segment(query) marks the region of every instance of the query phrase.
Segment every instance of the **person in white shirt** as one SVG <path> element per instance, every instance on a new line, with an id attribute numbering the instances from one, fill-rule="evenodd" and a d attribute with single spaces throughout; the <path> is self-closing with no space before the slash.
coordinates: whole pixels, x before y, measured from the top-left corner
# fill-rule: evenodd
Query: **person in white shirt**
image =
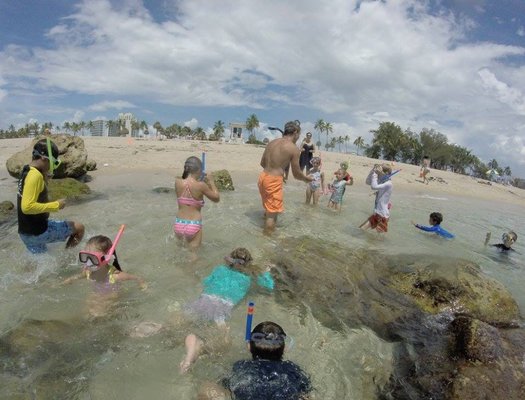
<path id="1" fill-rule="evenodd" d="M 369 174 L 365 182 L 370 185 L 372 190 L 377 190 L 375 200 L 374 213 L 364 222 L 360 226 L 360 228 L 365 229 L 371 228 L 376 230 L 381 233 L 386 233 L 388 230 L 388 223 L 390 215 L 389 211 L 391 207 L 390 199 L 393 189 L 393 185 L 390 176 L 392 169 L 389 164 L 376 164 Z"/>

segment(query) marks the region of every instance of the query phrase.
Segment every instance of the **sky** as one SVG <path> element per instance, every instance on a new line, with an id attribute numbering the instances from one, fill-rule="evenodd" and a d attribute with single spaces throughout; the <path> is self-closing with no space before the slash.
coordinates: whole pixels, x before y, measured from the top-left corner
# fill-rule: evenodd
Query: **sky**
<path id="1" fill-rule="evenodd" d="M 99 119 L 115 119 L 120 112 L 130 112 L 151 126 L 157 121 L 166 126 L 174 123 L 211 130 L 216 121 L 243 122 L 253 113 L 260 121 L 257 137 L 273 137 L 267 126 L 283 126 L 287 120 L 300 120 L 304 132 L 311 130 L 319 118 L 333 124 L 333 136 L 363 137 L 369 144 L 373 135 L 370 131 L 386 120 L 417 132 L 425 128 L 444 133 L 451 142 L 466 147 L 486 162 L 495 158 L 501 166 L 510 166 L 515 176 L 525 177 L 525 0 L 243 0 L 22 0 L 1 0 L 0 5 L 0 128 L 20 127 L 29 122 L 62 122 Z"/>

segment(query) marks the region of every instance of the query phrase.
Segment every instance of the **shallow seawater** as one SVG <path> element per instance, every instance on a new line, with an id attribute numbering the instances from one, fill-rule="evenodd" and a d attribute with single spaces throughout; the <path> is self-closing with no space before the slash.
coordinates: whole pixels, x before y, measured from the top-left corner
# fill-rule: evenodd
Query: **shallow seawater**
<path id="1" fill-rule="evenodd" d="M 363 187 L 347 189 L 341 213 L 326 210 L 327 197 L 323 197 L 318 208 L 304 205 L 304 186 L 296 182 L 287 183 L 285 195 L 286 212 L 279 220 L 277 233 L 271 239 L 262 234 L 262 212 L 255 179 L 238 184 L 235 192 L 223 193 L 220 204 L 207 203 L 204 209 L 204 243 L 198 260 L 192 263 L 186 250 L 180 247 L 172 235 L 171 224 L 176 211 L 175 195 L 152 192 L 154 186 L 172 186 L 172 179 L 164 174 L 145 174 L 97 177 L 90 185 L 102 194 L 91 202 L 69 205 L 56 216 L 81 221 L 86 225 L 86 238 L 99 233 L 113 237 L 122 223 L 128 225 L 117 250 L 124 270 L 144 277 L 150 286 L 143 292 L 132 282 L 125 282 L 108 317 L 94 320 L 87 316 L 87 302 L 91 294 L 91 287 L 82 280 L 66 286 L 59 284 L 67 277 L 79 272 L 76 250 L 64 250 L 62 245 L 51 245 L 49 254 L 35 259 L 26 253 L 13 225 L 0 227 L 0 331 L 3 335 L 22 326 L 24 321 L 33 319 L 59 321 L 72 326 L 76 334 L 59 342 L 46 360 L 36 360 L 26 375 L 2 372 L 2 397 L 24 394 L 54 393 L 61 398 L 98 399 L 192 399 L 201 383 L 207 380 L 215 381 L 228 372 L 233 362 L 248 356 L 244 341 L 245 305 L 237 307 L 230 322 L 232 341 L 221 353 L 202 356 L 189 375 L 179 376 L 178 367 L 184 352 L 183 339 L 189 328 L 171 329 L 147 338 L 133 338 L 128 334 L 139 322 L 152 321 L 168 326 L 175 318 L 184 303 L 198 297 L 201 289 L 200 282 L 231 249 L 241 246 L 249 248 L 256 262 L 264 262 L 263 255 L 273 253 L 283 237 L 306 235 L 338 243 L 351 248 L 391 254 L 449 255 L 475 261 L 489 275 L 503 283 L 512 293 L 523 311 L 525 307 L 525 294 L 521 289 L 525 283 L 525 239 L 523 207 L 441 196 L 428 196 L 422 187 L 409 194 L 394 192 L 389 233 L 383 237 L 356 228 L 370 215 L 373 205 L 373 195 Z M 286 357 L 301 365 L 311 377 L 317 399 L 372 399 L 376 397 L 376 387 L 388 379 L 392 366 L 392 345 L 382 340 L 366 327 L 335 332 L 320 324 L 305 307 L 288 308 L 279 303 L 273 295 L 255 289 L 248 297 L 256 303 L 254 323 L 272 319 L 281 324 L 292 339 Z M 442 226 L 458 236 L 450 241 L 416 230 L 409 221 L 426 224 L 431 211 L 441 211 L 445 218 Z M 482 245 L 487 231 L 491 231 L 494 244 L 507 229 L 514 229 L 519 237 L 515 253 L 504 255 Z"/>

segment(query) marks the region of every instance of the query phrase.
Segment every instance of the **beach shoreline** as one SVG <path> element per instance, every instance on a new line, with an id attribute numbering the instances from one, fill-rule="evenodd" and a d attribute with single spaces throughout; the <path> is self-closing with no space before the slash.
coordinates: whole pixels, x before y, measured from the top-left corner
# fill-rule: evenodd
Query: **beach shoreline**
<path id="1" fill-rule="evenodd" d="M 134 181 L 137 185 L 154 186 L 172 186 L 176 176 L 180 176 L 185 159 L 192 155 L 200 156 L 203 151 L 207 153 L 207 171 L 213 171 L 223 169 L 229 170 L 235 185 L 243 185 L 256 182 L 261 168 L 259 164 L 261 156 L 264 150 L 263 146 L 177 139 L 164 140 L 142 139 L 119 137 L 83 137 L 88 154 L 88 159 L 96 161 L 97 169 L 88 173 L 94 183 L 102 190 L 118 182 L 119 178 L 130 174 L 138 177 Z M 514 187 L 487 181 L 446 171 L 432 169 L 429 176 L 435 178 L 428 185 L 421 183 L 419 176 L 419 166 L 394 162 L 393 168 L 402 170 L 392 178 L 396 193 L 444 197 L 448 196 L 492 201 L 496 204 L 514 204 L 520 206 L 525 206 L 525 190 Z M 385 161 L 349 154 L 321 151 L 322 168 L 328 181 L 331 181 L 333 172 L 338 168 L 341 161 L 349 161 L 349 170 L 354 177 L 353 190 L 370 190 L 364 181 L 374 164 Z M 15 201 L 11 196 L 15 191 L 14 179 L 8 174 L 5 164 L 8 158 L 15 153 L 29 146 L 32 141 L 28 137 L 17 139 L 2 139 L 0 151 L 0 161 L 4 167 L 0 170 L 0 186 L 2 190 L 0 201 L 7 200 Z M 304 185 L 290 177 L 287 185 Z"/>

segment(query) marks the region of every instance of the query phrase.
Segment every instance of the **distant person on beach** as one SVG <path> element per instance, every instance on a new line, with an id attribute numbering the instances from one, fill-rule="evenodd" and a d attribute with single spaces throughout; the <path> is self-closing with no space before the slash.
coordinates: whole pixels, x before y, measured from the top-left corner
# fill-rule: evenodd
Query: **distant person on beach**
<path id="1" fill-rule="evenodd" d="M 248 346 L 252 357 L 252 360 L 241 360 L 234 363 L 230 374 L 218 384 L 207 384 L 200 388 L 198 400 L 213 400 L 231 398 L 237 400 L 306 400 L 312 389 L 310 378 L 299 366 L 291 361 L 283 360 L 285 345 L 286 334 L 281 326 L 271 321 L 266 321 L 259 324 L 252 330 Z"/>
<path id="2" fill-rule="evenodd" d="M 47 252 L 47 243 L 66 241 L 66 248 L 77 246 L 84 234 L 84 225 L 77 222 L 65 220 L 49 220 L 49 213 L 57 211 L 64 208 L 67 200 L 63 199 L 49 202 L 47 182 L 53 176 L 53 172 L 60 164 L 58 147 L 50 139 L 46 138 L 38 141 L 33 147 L 31 164 L 24 166 L 18 182 L 17 204 L 18 222 L 18 232 L 21 239 L 29 251 L 34 254 Z"/>
<path id="3" fill-rule="evenodd" d="M 443 220 L 442 214 L 438 212 L 432 212 L 429 217 L 429 222 L 430 226 L 425 226 L 417 224 L 412 221 L 412 224 L 417 228 L 423 231 L 435 233 L 440 236 L 446 238 L 451 239 L 456 237 L 451 233 L 442 228 L 440 224 Z"/>
<path id="4" fill-rule="evenodd" d="M 517 241 L 517 235 L 514 231 L 510 231 L 505 233 L 502 235 L 502 243 L 495 244 L 491 244 L 490 246 L 495 247 L 500 251 L 502 252 L 515 251 L 511 246 Z M 486 235 L 485 242 L 485 246 L 487 246 L 489 241 L 491 237 L 491 233 L 489 231 Z"/>
<path id="5" fill-rule="evenodd" d="M 203 281 L 203 291 L 197 300 L 185 306 L 185 314 L 197 320 L 212 322 L 220 328 L 218 332 L 215 328 L 211 337 L 201 339 L 195 334 L 190 334 L 185 338 L 186 354 L 179 367 L 182 373 L 186 372 L 195 361 L 205 346 L 213 347 L 221 337 L 226 343 L 229 332 L 225 322 L 230 319 L 233 308 L 244 299 L 250 288 L 253 280 L 261 287 L 270 291 L 274 290 L 274 281 L 268 266 L 264 271 L 260 271 L 257 267 L 252 265 L 252 256 L 246 248 L 236 248 L 225 259 L 226 263 L 216 266 L 211 273 Z"/>
<path id="6" fill-rule="evenodd" d="M 302 172 L 306 171 L 310 168 L 312 164 L 311 162 L 314 156 L 314 153 L 316 149 L 315 145 L 312 141 L 312 133 L 307 131 L 306 137 L 302 140 L 301 145 L 300 163 L 300 167 Z"/>
<path id="7" fill-rule="evenodd" d="M 116 253 L 108 254 L 113 246 L 113 242 L 107 237 L 102 235 L 98 235 L 90 238 L 86 244 L 84 250 L 79 253 L 79 260 L 82 266 L 82 272 L 66 279 L 63 284 L 69 284 L 77 280 L 84 278 L 91 282 L 93 286 L 93 291 L 88 300 L 88 311 L 91 316 L 96 317 L 105 315 L 110 306 L 116 300 L 121 281 L 136 281 L 139 285 L 141 289 L 146 289 L 146 283 L 142 278 L 122 271 Z"/>
<path id="8" fill-rule="evenodd" d="M 372 190 L 377 191 L 375 196 L 374 213 L 364 222 L 360 226 L 360 228 L 365 229 L 371 228 L 380 233 L 386 233 L 388 230 L 388 223 L 390 215 L 390 199 L 393 189 L 393 185 L 391 180 L 389 177 L 392 172 L 391 165 L 386 163 L 381 165 L 377 164 L 374 167 L 370 172 L 365 182 L 370 185 Z M 377 183 L 381 181 L 383 183 Z"/>
<path id="9" fill-rule="evenodd" d="M 344 178 L 346 173 L 342 168 L 335 172 L 335 178 L 333 182 L 328 185 L 328 191 L 332 193 L 327 206 L 335 211 L 341 211 L 342 200 L 346 189 L 347 182 Z"/>
<path id="10" fill-rule="evenodd" d="M 420 178 L 423 178 L 423 183 L 426 183 L 428 186 L 429 180 L 430 179 L 426 176 L 430 173 L 430 159 L 428 156 L 424 156 L 422 162 L 420 172 Z"/>
<path id="11" fill-rule="evenodd" d="M 283 199 L 283 181 L 286 167 L 290 164 L 294 178 L 308 183 L 314 178 L 305 176 L 301 171 L 299 163 L 300 151 L 297 147 L 296 143 L 300 135 L 301 129 L 297 121 L 291 121 L 286 123 L 282 137 L 271 141 L 266 147 L 261 159 L 260 165 L 264 170 L 259 174 L 258 185 L 265 213 L 265 233 L 269 234 L 274 230 L 278 214 L 284 212 Z"/>
<path id="12" fill-rule="evenodd" d="M 306 174 L 314 179 L 307 184 L 306 193 L 306 204 L 310 204 L 313 198 L 313 205 L 317 205 L 320 195 L 325 192 L 324 174 L 321 170 L 321 159 L 318 157 L 313 157 L 311 161 L 312 166 Z"/>
<path id="13" fill-rule="evenodd" d="M 199 158 L 192 156 L 185 161 L 182 178 L 177 178 L 175 184 L 176 193 L 177 197 L 178 209 L 173 227 L 174 233 L 179 240 L 187 242 L 191 250 L 195 251 L 201 245 L 202 239 L 202 220 L 201 209 L 204 205 L 204 196 L 214 202 L 220 202 L 220 195 L 213 179 L 208 178 L 207 174 L 203 173 L 202 168 L 202 163 Z"/>

